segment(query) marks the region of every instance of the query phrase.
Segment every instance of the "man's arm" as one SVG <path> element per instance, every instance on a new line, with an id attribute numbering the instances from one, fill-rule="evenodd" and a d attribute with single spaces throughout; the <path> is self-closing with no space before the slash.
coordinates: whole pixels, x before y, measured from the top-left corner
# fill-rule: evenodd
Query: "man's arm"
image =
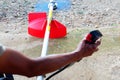
<path id="1" fill-rule="evenodd" d="M 98 49 L 97 47 L 99 46 L 100 42 L 98 42 L 94 44 L 86 44 L 84 40 L 78 45 L 78 46 L 76 50 L 72 52 L 68 53 L 58 54 L 50 56 L 42 57 L 40 57 L 36 59 L 31 59 L 21 54 L 20 52 L 10 49 L 7 48 L 3 55 L 0 56 L 0 73 L 9 73 L 23 75 L 30 77 L 39 75 L 43 75 L 50 72 L 54 71 L 64 66 L 73 62 L 75 62 L 83 58 L 84 57 L 85 57 L 89 56 L 93 54 L 93 52 L 97 51 Z"/>

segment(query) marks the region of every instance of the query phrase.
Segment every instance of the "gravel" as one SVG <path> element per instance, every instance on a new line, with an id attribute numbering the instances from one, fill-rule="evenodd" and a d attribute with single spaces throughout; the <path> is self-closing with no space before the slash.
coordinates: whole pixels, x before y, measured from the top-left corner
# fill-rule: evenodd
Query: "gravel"
<path id="1" fill-rule="evenodd" d="M 53 18 L 59 21 L 63 24 L 69 29 L 78 28 L 90 27 L 97 28 L 120 27 L 120 0 L 71 0 L 71 5 L 69 9 L 65 10 L 60 10 L 54 11 L 54 15 Z M 0 0 L 0 39 L 1 43 L 9 47 L 11 47 L 21 51 L 24 49 L 28 48 L 32 49 L 30 48 L 43 44 L 38 42 L 41 40 L 28 36 L 26 32 L 27 32 L 28 20 L 28 13 L 30 12 L 34 12 L 34 7 L 38 0 Z M 72 68 L 72 71 L 77 72 L 78 71 L 80 71 L 81 75 L 77 75 L 73 76 L 71 72 L 72 77 L 76 77 L 79 76 L 76 80 L 78 80 L 78 78 L 81 78 L 81 80 L 116 80 L 120 80 L 119 75 L 120 77 L 120 65 L 119 67 L 120 60 L 119 55 L 114 55 L 114 54 L 109 56 L 109 58 L 105 51 L 100 55 L 103 55 L 96 58 L 92 58 L 82 61 L 80 64 L 84 66 L 80 66 L 79 70 L 78 69 L 78 66 L 75 66 L 76 68 Z M 37 78 L 33 79 L 32 78 L 30 79 L 25 77 L 25 79 L 20 77 L 21 76 L 17 76 L 16 79 L 17 80 L 34 80 Z M 117 50 L 113 48 L 114 52 L 119 54 L 120 50 L 119 46 Z M 60 76 L 60 78 L 55 80 L 65 80 L 66 78 Z M 68 75 L 69 72 L 65 73 Z M 110 35 L 115 35 L 114 33 Z M 113 41 L 113 43 L 117 43 L 115 42 Z M 75 71 L 73 70 L 75 69 L 77 70 Z M 106 32 L 108 31 L 109 33 L 108 29 Z M 69 79 L 67 79 L 67 80 L 71 80 Z M 115 63 L 110 63 L 113 62 Z M 63 78 L 64 78 L 64 79 L 60 79 Z M 61 1 L 63 0 L 59 0 Z"/>
<path id="2" fill-rule="evenodd" d="M 109 0 L 71 0 L 71 7 L 70 9 L 65 11 L 66 10 L 60 11 L 62 10 L 54 11 L 54 18 L 58 20 L 65 25 L 70 28 L 79 27 L 102 27 L 118 26 L 120 23 L 120 1 L 118 0 L 113 0 L 115 1 Z M 19 24 L 19 26 L 25 24 L 27 24 L 27 16 L 29 12 L 34 12 L 34 7 L 37 2 L 37 0 L 3 0 L 1 1 L 0 2 L 0 22 L 4 21 L 5 22 L 11 24 L 15 22 L 16 23 L 22 22 Z"/>

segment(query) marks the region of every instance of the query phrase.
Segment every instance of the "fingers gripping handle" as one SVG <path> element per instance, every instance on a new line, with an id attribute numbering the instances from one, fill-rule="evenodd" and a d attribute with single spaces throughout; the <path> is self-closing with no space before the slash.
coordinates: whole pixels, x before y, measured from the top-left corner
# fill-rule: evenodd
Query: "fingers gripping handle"
<path id="1" fill-rule="evenodd" d="M 97 41 L 95 40 L 97 40 L 101 37 L 103 36 L 101 32 L 98 30 L 95 30 L 91 31 L 88 35 L 87 33 L 86 39 L 86 43 L 93 44 Z"/>

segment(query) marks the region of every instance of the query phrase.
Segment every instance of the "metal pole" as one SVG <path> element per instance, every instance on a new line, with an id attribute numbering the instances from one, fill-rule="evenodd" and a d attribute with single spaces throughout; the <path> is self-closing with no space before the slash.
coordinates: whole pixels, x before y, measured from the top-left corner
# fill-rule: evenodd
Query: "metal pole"
<path id="1" fill-rule="evenodd" d="M 54 0 L 50 0 L 50 2 L 48 6 L 49 8 L 49 15 L 48 16 L 46 29 L 45 33 L 45 37 L 44 38 L 42 50 L 41 57 L 43 57 L 47 55 L 48 44 L 49 42 L 50 28 L 51 28 L 50 24 L 52 20 L 53 11 L 54 7 L 54 2 L 55 4 Z M 39 77 L 38 75 L 37 80 L 44 80 L 44 76 L 42 75 L 40 76 Z"/>

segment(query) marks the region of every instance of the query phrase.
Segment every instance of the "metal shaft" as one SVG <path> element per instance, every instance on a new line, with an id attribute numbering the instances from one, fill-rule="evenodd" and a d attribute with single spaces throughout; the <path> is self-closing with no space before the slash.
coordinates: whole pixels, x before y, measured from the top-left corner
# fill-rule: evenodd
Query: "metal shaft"
<path id="1" fill-rule="evenodd" d="M 50 28 L 51 28 L 50 24 L 52 20 L 53 8 L 54 7 L 51 3 L 49 6 L 49 13 L 47 23 L 45 34 L 43 45 L 42 50 L 41 57 L 43 57 L 47 55 L 48 44 L 49 42 Z M 44 80 L 44 76 L 40 75 L 42 76 L 38 76 L 37 79 L 38 80 Z"/>

